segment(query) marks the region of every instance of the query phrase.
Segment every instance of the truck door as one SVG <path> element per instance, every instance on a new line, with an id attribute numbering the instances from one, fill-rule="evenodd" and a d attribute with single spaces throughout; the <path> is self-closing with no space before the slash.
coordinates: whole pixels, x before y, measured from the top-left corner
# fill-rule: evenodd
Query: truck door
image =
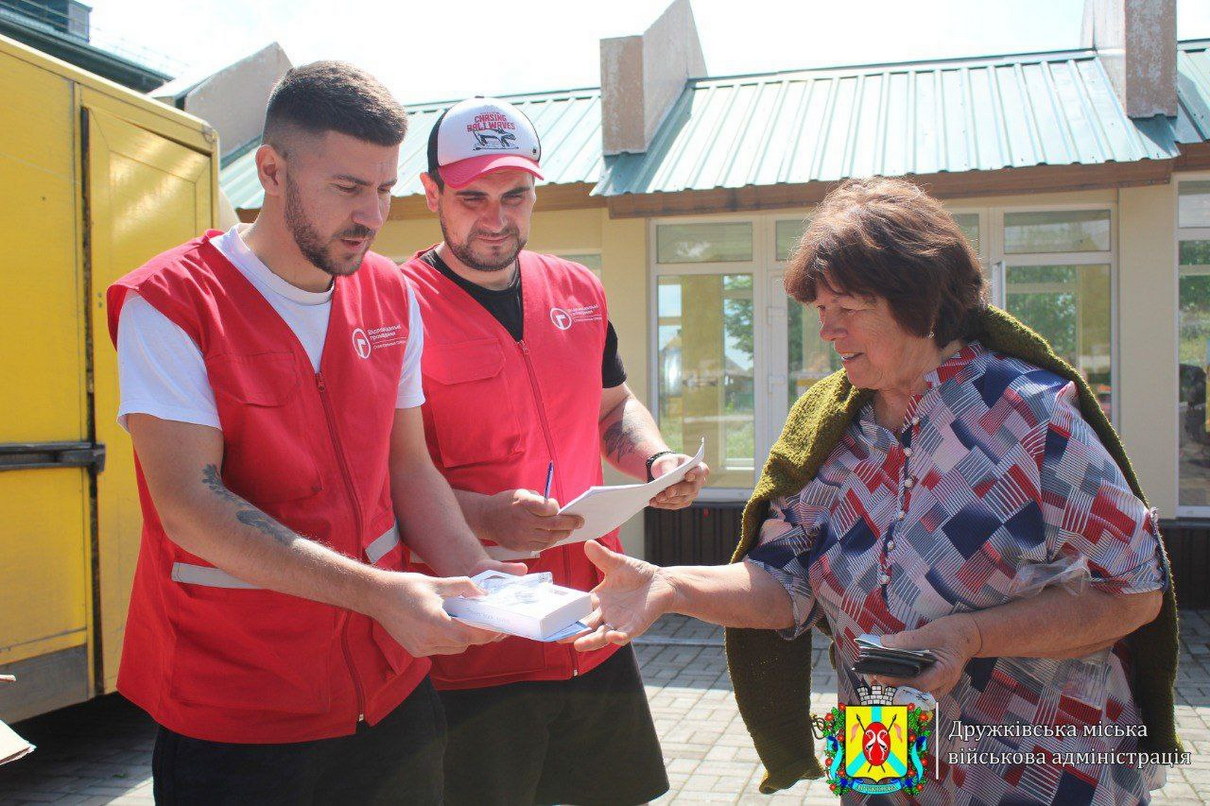
<path id="1" fill-rule="evenodd" d="M 0 719 L 15 722 L 113 689 L 141 524 L 129 440 L 116 424 L 117 392 L 116 358 L 107 333 L 103 293 L 110 282 L 158 253 L 194 236 L 213 221 L 217 174 L 214 135 L 207 125 L 113 86 L 91 86 L 92 77 L 0 37 L 0 93 L 9 125 L 0 126 L 0 260 L 4 285 L 0 298 L 0 673 L 16 674 L 17 684 L 0 686 Z"/>
<path id="2" fill-rule="evenodd" d="M 96 479 L 98 623 L 100 645 L 98 689 L 109 692 L 115 685 L 130 590 L 140 542 L 141 521 L 130 440 L 115 419 L 119 404 L 116 355 L 109 338 L 105 305 L 105 289 L 115 280 L 153 257 L 202 233 L 213 220 L 214 175 L 212 158 L 91 103 L 86 98 L 87 152 L 87 178 L 91 321 L 90 325 L 95 439 L 106 446 L 106 469 Z"/>
<path id="3" fill-rule="evenodd" d="M 0 84 L 5 98 L 6 118 L 21 124 L 0 126 L 0 220 L 3 226 L 3 292 L 0 296 L 0 513 L 0 672 L 16 673 L 19 683 L 0 687 L 0 719 L 15 720 L 87 698 L 91 692 L 88 649 L 91 618 L 89 464 L 94 456 L 88 409 L 83 274 L 80 268 L 78 146 L 72 81 L 0 51 Z"/>

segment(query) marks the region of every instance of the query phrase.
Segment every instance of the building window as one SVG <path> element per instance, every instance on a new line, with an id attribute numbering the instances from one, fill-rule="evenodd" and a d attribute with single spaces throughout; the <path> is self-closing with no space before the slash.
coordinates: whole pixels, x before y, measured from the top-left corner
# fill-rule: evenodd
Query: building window
<path id="1" fill-rule="evenodd" d="M 711 486 L 750 488 L 754 482 L 755 458 L 755 396 L 754 375 L 753 274 L 738 273 L 660 276 L 657 283 L 658 415 L 660 430 L 672 449 L 694 454 L 702 437 L 706 439 L 706 462 L 712 468 Z"/>
<path id="2" fill-rule="evenodd" d="M 1179 243 L 1179 384 L 1178 407 L 1179 447 L 1179 490 L 1178 505 L 1184 507 L 1210 507 L 1210 424 L 1207 420 L 1207 371 L 1210 366 L 1210 240 L 1190 240 Z"/>
<path id="3" fill-rule="evenodd" d="M 1110 214 L 1108 210 L 1071 210 L 1067 211 L 1026 212 L 1006 213 L 1004 217 L 1004 250 L 1006 254 L 1085 252 L 1105 252 L 1110 250 Z"/>
<path id="4" fill-rule="evenodd" d="M 1111 348 L 1113 335 L 1112 217 L 1109 209 L 1008 212 L 1003 213 L 1003 247 L 1002 274 L 993 278 L 993 289 L 1001 306 L 1047 339 L 1058 353 L 1084 375 L 1108 416 L 1113 417 L 1113 358 Z"/>
<path id="5" fill-rule="evenodd" d="M 1109 265 L 1010 266 L 1006 275 L 1006 310 L 1047 338 L 1057 354 L 1077 368 L 1089 383 L 1107 415 L 1111 415 L 1112 387 L 1110 344 L 1111 332 L 1111 274 Z"/>
<path id="6" fill-rule="evenodd" d="M 974 250 L 976 254 L 980 254 L 981 243 L 980 240 L 980 217 L 978 213 L 954 213 L 953 217 L 958 225 L 961 229 Z"/>
<path id="7" fill-rule="evenodd" d="M 1181 182 L 1178 197 L 1178 226 L 1182 228 L 1210 228 L 1210 181 Z"/>
<path id="8" fill-rule="evenodd" d="M 831 346 L 820 338 L 817 318 L 812 309 L 792 299 L 786 299 L 786 403 L 787 409 L 816 382 L 840 368 L 839 356 Z M 785 219 L 775 221 L 775 258 L 782 265 L 791 258 L 810 220 L 809 215 L 805 220 Z"/>
<path id="9" fill-rule="evenodd" d="M 1200 517 L 1210 516 L 1210 421 L 1207 410 L 1207 374 L 1210 370 L 1210 181 L 1186 181 L 1179 184 L 1178 197 L 1178 396 L 1177 400 L 1178 446 L 1178 514 Z"/>
<path id="10" fill-rule="evenodd" d="M 657 227 L 657 262 L 661 264 L 749 262 L 753 260 L 753 228 L 750 221 L 729 223 L 676 224 L 662 224 Z"/>
<path id="11" fill-rule="evenodd" d="M 775 249 L 777 261 L 785 261 L 789 259 L 795 250 L 802 235 L 809 223 L 810 218 L 804 220 L 792 219 L 783 219 L 775 222 Z"/>
<path id="12" fill-rule="evenodd" d="M 836 350 L 819 336 L 819 320 L 812 307 L 802 305 L 791 299 L 787 301 L 788 368 L 787 403 L 789 407 L 816 382 L 841 368 L 842 363 Z"/>

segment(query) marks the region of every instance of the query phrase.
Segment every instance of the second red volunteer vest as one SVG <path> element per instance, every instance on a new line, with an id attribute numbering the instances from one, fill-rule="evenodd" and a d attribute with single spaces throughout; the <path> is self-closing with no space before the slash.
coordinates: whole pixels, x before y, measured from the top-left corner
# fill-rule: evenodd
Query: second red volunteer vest
<path id="1" fill-rule="evenodd" d="M 488 494 L 516 488 L 543 490 L 549 461 L 556 463 L 551 495 L 564 503 L 602 481 L 599 424 L 602 358 L 607 330 L 606 300 L 599 281 L 583 267 L 556 257 L 524 251 L 519 254 L 523 307 L 523 340 L 518 343 L 494 317 L 459 286 L 416 256 L 403 267 L 417 293 L 426 334 L 422 362 L 426 401 L 423 410 L 427 441 L 433 460 L 453 488 Z M 432 679 L 439 689 L 475 688 L 518 681 L 566 679 L 590 670 L 612 655 L 617 646 L 580 654 L 569 646 L 509 637 L 498 643 L 471 647 L 461 655 L 433 657 Z M 527 561 L 531 572 L 551 571 L 556 584 L 589 591 L 602 576 L 585 556 L 582 544 L 543 551 L 539 559 Z M 615 532 L 602 541 L 611 549 L 622 550 Z"/>
<path id="2" fill-rule="evenodd" d="M 316 374 L 302 346 L 289 327 L 244 276 L 208 240 L 222 233 L 213 232 L 157 257 L 112 285 L 108 293 L 109 327 L 115 344 L 121 308 L 128 291 L 135 291 L 188 334 L 200 348 L 214 394 L 224 439 L 222 479 L 226 487 L 292 530 L 348 556 L 388 569 L 402 570 L 409 562 L 395 526 L 388 471 L 390 435 L 408 330 L 406 284 L 393 263 L 371 252 L 355 275 L 336 278 L 320 372 Z M 413 658 L 372 619 L 337 607 L 250 586 L 178 547 L 164 532 L 140 469 L 138 483 L 144 523 L 117 688 L 168 729 L 191 737 L 219 742 L 282 743 L 352 734 L 361 718 L 373 725 L 393 710 L 424 678 L 429 662 Z"/>

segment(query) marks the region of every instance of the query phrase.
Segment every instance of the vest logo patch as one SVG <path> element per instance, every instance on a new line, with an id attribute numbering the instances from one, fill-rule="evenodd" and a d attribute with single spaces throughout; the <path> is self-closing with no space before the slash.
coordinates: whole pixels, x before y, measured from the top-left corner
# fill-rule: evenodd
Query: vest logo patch
<path id="1" fill-rule="evenodd" d="M 371 353 L 372 349 L 370 342 L 365 332 L 360 328 L 356 328 L 352 334 L 352 339 L 355 351 L 360 358 L 364 359 L 368 359 Z"/>
<path id="2" fill-rule="evenodd" d="M 557 307 L 552 307 L 550 311 L 550 318 L 553 324 L 560 330 L 566 330 L 571 327 L 572 321 L 570 314 L 566 311 Z"/>
<path id="3" fill-rule="evenodd" d="M 601 321 L 602 317 L 599 304 L 569 309 L 554 307 L 550 309 L 550 320 L 555 327 L 560 330 L 568 330 L 574 323 L 579 322 Z"/>
<path id="4" fill-rule="evenodd" d="M 368 359 L 374 349 L 378 349 L 405 344 L 408 339 L 401 324 L 371 328 L 369 332 L 357 327 L 352 333 L 352 339 L 354 350 L 361 359 Z"/>

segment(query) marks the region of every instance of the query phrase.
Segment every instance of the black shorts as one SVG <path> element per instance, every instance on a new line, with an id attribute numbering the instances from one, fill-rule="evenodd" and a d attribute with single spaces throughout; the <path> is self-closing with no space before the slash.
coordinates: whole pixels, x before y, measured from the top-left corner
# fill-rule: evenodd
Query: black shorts
<path id="1" fill-rule="evenodd" d="M 157 804 L 207 805 L 238 804 L 420 804 L 436 806 L 442 802 L 441 759 L 445 743 L 445 725 L 440 702 L 430 681 L 426 677 L 412 694 L 383 720 L 373 727 L 362 724 L 352 736 L 285 744 L 235 744 L 192 739 L 160 726 L 153 752 L 153 793 Z"/>
<path id="2" fill-rule="evenodd" d="M 527 681 L 486 688 L 440 692 L 449 727 L 445 766 L 445 801 L 448 806 L 517 806 L 521 804 L 576 804 L 580 806 L 616 806 L 645 803 L 668 791 L 669 784 L 656 732 L 632 647 L 626 645 L 594 670 L 566 681 Z"/>

